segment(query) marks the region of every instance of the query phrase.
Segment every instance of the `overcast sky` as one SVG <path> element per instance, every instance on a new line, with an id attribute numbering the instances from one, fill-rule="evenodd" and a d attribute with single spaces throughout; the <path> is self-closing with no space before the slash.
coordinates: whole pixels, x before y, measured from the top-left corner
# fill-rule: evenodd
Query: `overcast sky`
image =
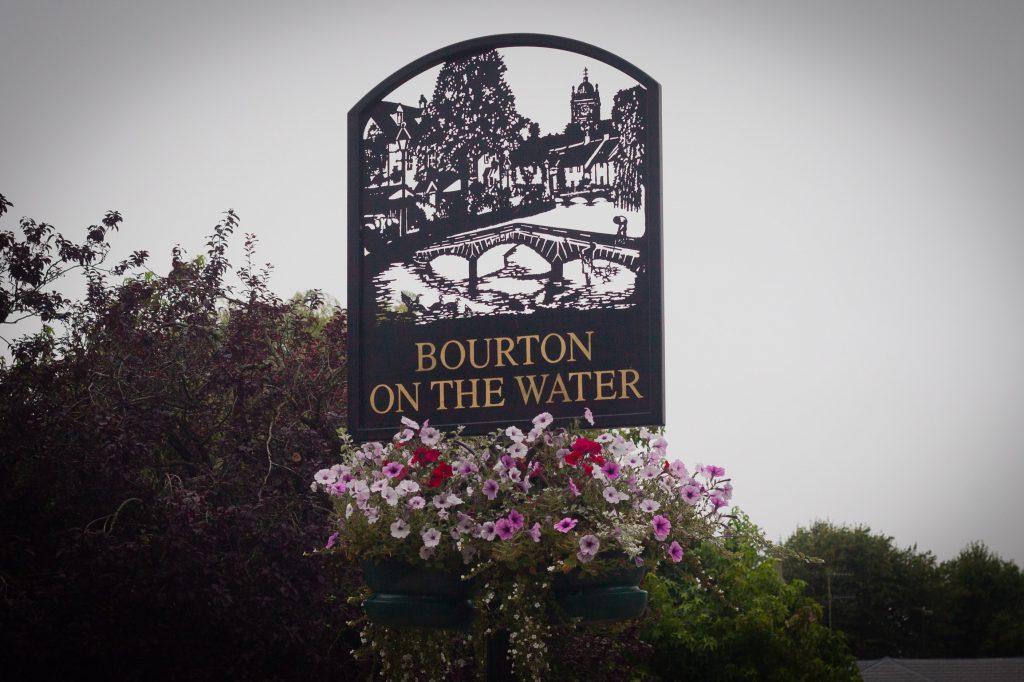
<path id="1" fill-rule="evenodd" d="M 734 478 L 737 502 L 776 540 L 817 519 L 863 524 L 948 559 L 975 538 L 1024 565 L 1024 242 L 1024 3 L 1014 2 L 552 2 L 278 3 L 0 0 L 0 189 L 16 206 L 0 228 L 11 229 L 22 214 L 50 222 L 77 236 L 109 208 L 125 214 L 124 230 L 114 238 L 116 256 L 147 248 L 162 271 L 176 242 L 196 254 L 222 211 L 234 207 L 276 268 L 274 287 L 282 295 L 317 287 L 342 299 L 345 291 L 346 114 L 359 98 L 392 72 L 425 53 L 463 39 L 504 32 L 543 32 L 579 39 L 617 53 L 658 79 L 663 88 L 664 204 L 668 413 L 671 451 L 686 461 L 722 464 Z"/>

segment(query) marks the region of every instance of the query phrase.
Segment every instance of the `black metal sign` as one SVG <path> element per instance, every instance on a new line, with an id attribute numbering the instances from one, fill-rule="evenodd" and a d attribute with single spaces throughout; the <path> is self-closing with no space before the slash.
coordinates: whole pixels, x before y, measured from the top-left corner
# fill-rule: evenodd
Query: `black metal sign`
<path id="1" fill-rule="evenodd" d="M 589 407 L 605 427 L 664 423 L 659 85 L 642 71 L 609 52 L 575 40 L 534 34 L 510 34 L 470 40 L 433 52 L 401 69 L 367 94 L 349 113 L 349 218 L 350 430 L 358 439 L 390 437 L 402 416 L 480 433 L 549 412 L 557 419 L 575 419 Z"/>

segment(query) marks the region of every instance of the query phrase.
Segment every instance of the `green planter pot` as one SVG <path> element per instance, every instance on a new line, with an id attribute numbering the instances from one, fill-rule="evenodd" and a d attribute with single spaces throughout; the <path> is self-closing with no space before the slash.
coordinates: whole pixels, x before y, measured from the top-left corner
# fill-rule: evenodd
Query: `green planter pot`
<path id="1" fill-rule="evenodd" d="M 589 622 L 612 621 L 638 618 L 647 607 L 648 593 L 638 587 L 646 572 L 646 568 L 628 566 L 600 576 L 583 576 L 577 569 L 567 574 L 555 576 L 553 587 L 555 601 L 566 616 Z"/>
<path id="2" fill-rule="evenodd" d="M 427 569 L 399 560 L 364 560 L 361 564 L 366 582 L 375 594 L 363 602 L 364 610 L 371 621 L 378 624 L 388 626 L 448 629 L 463 629 L 469 626 L 476 612 L 469 598 L 473 584 L 461 580 L 459 574 Z"/>

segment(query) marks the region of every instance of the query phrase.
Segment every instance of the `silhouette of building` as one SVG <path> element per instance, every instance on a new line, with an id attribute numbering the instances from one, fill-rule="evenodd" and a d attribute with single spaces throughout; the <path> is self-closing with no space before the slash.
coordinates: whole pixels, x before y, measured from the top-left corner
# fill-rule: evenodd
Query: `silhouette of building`
<path id="1" fill-rule="evenodd" d="M 596 130 L 597 126 L 601 119 L 601 102 L 599 86 L 589 83 L 588 71 L 585 67 L 582 82 L 571 90 L 570 103 L 570 121 L 578 125 L 581 130 Z"/>

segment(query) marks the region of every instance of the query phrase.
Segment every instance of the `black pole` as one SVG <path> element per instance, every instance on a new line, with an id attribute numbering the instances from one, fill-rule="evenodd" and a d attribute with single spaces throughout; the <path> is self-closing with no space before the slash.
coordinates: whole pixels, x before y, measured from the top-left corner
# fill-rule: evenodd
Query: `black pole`
<path id="1" fill-rule="evenodd" d="M 512 672 L 512 667 L 509 655 L 509 631 L 502 629 L 489 636 L 487 644 L 487 658 L 486 663 L 487 669 L 486 682 L 515 682 L 515 677 Z"/>

